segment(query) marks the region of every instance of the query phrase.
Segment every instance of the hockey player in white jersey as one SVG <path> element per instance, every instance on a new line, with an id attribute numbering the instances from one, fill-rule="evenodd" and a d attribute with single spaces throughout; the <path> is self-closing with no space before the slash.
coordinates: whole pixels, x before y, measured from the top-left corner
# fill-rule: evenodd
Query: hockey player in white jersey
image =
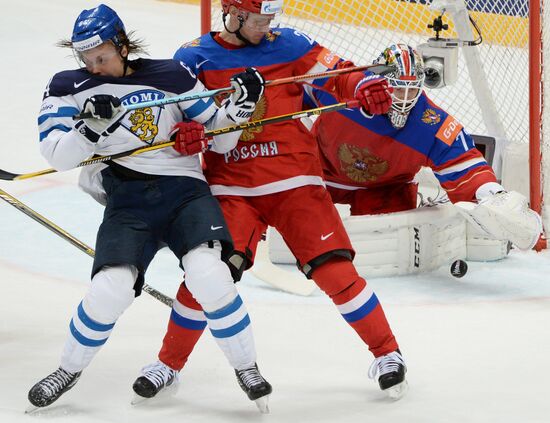
<path id="1" fill-rule="evenodd" d="M 161 245 L 167 245 L 178 258 L 186 274 L 186 284 L 204 310 L 210 329 L 233 369 L 252 373 L 257 400 L 266 401 L 272 387 L 258 372 L 250 319 L 235 286 L 229 269 L 223 260 L 232 249 L 232 241 L 219 206 L 205 181 L 197 154 L 183 156 L 171 147 L 84 168 L 80 178 L 83 188 L 106 206 L 103 221 L 98 231 L 91 286 L 73 314 L 59 368 L 31 388 L 27 398 L 36 407 L 47 407 L 75 385 L 81 374 L 108 339 L 118 318 L 140 293 L 146 269 Z M 129 54 L 141 51 L 140 43 L 128 36 L 122 22 L 114 10 L 103 4 L 95 8 L 83 11 L 76 20 L 72 37 L 60 45 L 71 47 L 84 66 L 80 69 L 56 73 L 47 86 L 38 120 L 41 152 L 56 170 L 70 169 L 95 154 L 110 155 L 168 139 L 175 129 L 176 145 L 182 140 L 201 149 L 207 145 L 203 130 L 197 130 L 197 122 L 209 128 L 225 127 L 245 121 L 241 116 L 250 116 L 263 90 L 264 81 L 259 73 L 231 79 L 236 93 L 219 109 L 210 98 L 134 110 L 126 114 L 124 105 L 172 96 L 203 91 L 205 87 L 183 63 L 170 60 L 128 59 Z M 210 148 L 219 153 L 230 151 L 236 144 L 241 131 L 215 136 Z M 73 121 L 72 117 L 82 112 L 89 113 L 94 117 Z"/>

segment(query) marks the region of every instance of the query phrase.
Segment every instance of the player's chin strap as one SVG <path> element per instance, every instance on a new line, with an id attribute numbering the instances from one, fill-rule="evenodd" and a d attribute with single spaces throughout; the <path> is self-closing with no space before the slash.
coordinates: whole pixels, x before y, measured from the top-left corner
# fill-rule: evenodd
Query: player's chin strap
<path id="1" fill-rule="evenodd" d="M 226 23 L 226 18 L 228 14 L 224 13 L 223 15 L 222 13 L 222 21 L 225 29 L 228 33 L 233 34 L 241 41 L 244 42 L 246 46 L 252 46 L 253 44 L 247 39 L 242 35 L 240 31 L 244 24 L 244 19 L 242 16 L 238 16 L 239 26 L 235 31 L 230 31 L 227 26 Z"/>
<path id="2" fill-rule="evenodd" d="M 118 52 L 123 61 L 123 77 L 126 76 L 129 65 L 129 61 L 128 56 L 129 54 L 125 56 L 122 55 L 122 47 L 119 47 Z"/>

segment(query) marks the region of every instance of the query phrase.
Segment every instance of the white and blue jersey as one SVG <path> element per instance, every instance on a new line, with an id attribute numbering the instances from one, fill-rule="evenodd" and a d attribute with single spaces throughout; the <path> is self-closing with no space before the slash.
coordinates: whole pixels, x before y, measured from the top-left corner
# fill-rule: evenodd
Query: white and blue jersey
<path id="1" fill-rule="evenodd" d="M 99 94 L 108 94 L 119 98 L 125 106 L 180 95 L 198 93 L 206 89 L 182 61 L 139 59 L 130 63 L 133 73 L 123 77 L 113 77 L 93 75 L 83 69 L 64 71 L 56 74 L 47 85 L 38 120 L 41 153 L 56 170 L 67 170 L 75 167 L 82 161 L 94 155 L 110 155 L 146 146 L 158 141 L 167 141 L 174 125 L 184 119 L 190 119 L 203 124 L 210 129 L 231 126 L 235 123 L 227 117 L 224 109 L 218 109 L 212 98 L 198 99 L 156 107 L 149 107 L 133 110 L 124 115 L 119 126 L 112 135 L 96 144 L 84 140 L 73 128 L 75 121 L 71 118 L 82 110 L 86 99 Z M 133 156 L 128 156 L 115 160 L 118 164 L 137 172 L 155 175 L 188 176 L 204 180 L 198 155 L 182 156 L 172 148 L 165 148 Z M 98 200 L 96 191 L 100 188 L 95 177 L 105 165 L 84 166 L 80 184 Z M 213 151 L 223 153 L 232 149 L 236 144 L 241 132 L 237 132 L 216 136 L 211 147 Z"/>

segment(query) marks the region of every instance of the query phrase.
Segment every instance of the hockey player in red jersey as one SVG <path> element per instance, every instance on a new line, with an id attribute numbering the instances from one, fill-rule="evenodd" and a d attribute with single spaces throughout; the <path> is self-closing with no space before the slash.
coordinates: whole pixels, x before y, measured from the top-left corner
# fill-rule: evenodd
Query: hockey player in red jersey
<path id="1" fill-rule="evenodd" d="M 395 71 L 385 76 L 393 88 L 391 109 L 384 115 L 370 115 L 359 109 L 349 109 L 320 116 L 316 121 L 312 130 L 317 138 L 326 186 L 335 203 L 350 204 L 352 215 L 389 213 L 414 209 L 417 205 L 417 185 L 413 179 L 422 166 L 430 167 L 451 201 L 458 204 L 460 211 L 487 235 L 499 239 L 505 239 L 524 249 L 532 248 L 538 239 L 541 229 L 539 216 L 527 207 L 527 200 L 518 192 L 508 192 L 499 184 L 493 171 L 461 123 L 432 102 L 423 91 L 424 71 L 422 59 L 412 47 L 404 44 L 392 44 L 381 53 L 375 63 L 394 66 Z M 329 105 L 339 101 L 328 89 L 313 89 L 306 100 L 309 106 Z M 490 208 L 490 215 L 484 216 Z"/>
<path id="2" fill-rule="evenodd" d="M 354 252 L 340 218 L 325 188 L 315 138 L 298 119 L 244 131 L 235 149 L 225 154 L 205 153 L 206 173 L 212 192 L 219 200 L 235 245 L 235 251 L 229 261 L 236 281 L 252 265 L 257 244 L 269 224 L 278 229 L 298 260 L 302 271 L 318 285 L 333 301 L 344 318 L 376 357 L 369 373 L 390 396 L 399 398 L 406 390 L 404 361 L 377 297 L 352 265 Z M 207 34 L 182 46 L 173 58 L 186 63 L 208 89 L 221 88 L 231 76 L 245 68 L 244 79 L 254 78 L 258 71 L 268 80 L 295 75 L 320 72 L 335 67 L 340 59 L 304 34 L 289 28 L 270 29 L 270 25 L 282 6 L 282 1 L 222 0 L 224 31 Z M 155 372 L 145 369 L 134 385 L 135 392 L 143 396 L 153 396 L 183 367 L 202 330 L 200 309 L 183 283 L 178 292 Z M 367 113 L 375 115 L 388 112 L 391 103 L 390 90 L 386 80 L 382 77 L 355 72 L 333 79 L 333 87 L 341 99 L 358 99 Z M 258 102 L 253 118 L 258 119 L 303 110 L 304 90 L 300 84 L 266 87 L 263 97 Z M 182 137 L 176 141 L 176 149 L 181 152 L 190 140 Z M 243 104 L 247 102 L 248 93 L 240 92 L 238 96 Z"/>

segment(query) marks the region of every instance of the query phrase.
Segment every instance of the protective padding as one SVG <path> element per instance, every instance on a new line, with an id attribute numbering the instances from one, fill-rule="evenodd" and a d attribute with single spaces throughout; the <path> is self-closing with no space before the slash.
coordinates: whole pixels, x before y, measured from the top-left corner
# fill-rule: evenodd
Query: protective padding
<path id="1" fill-rule="evenodd" d="M 351 216 L 343 217 L 343 222 L 356 252 L 354 263 L 360 275 L 364 277 L 379 277 L 423 272 L 435 269 L 445 264 L 449 264 L 459 258 L 464 259 L 466 255 L 466 223 L 450 203 L 431 207 L 424 207 L 409 211 L 369 216 Z M 280 235 L 270 227 L 269 239 L 269 258 L 275 263 L 295 263 L 295 260 L 287 249 Z"/>
<path id="2" fill-rule="evenodd" d="M 105 267 L 97 272 L 86 295 L 75 311 L 70 323 L 70 331 L 64 346 L 61 358 L 61 367 L 70 372 L 78 372 L 87 367 L 98 352 L 108 339 L 118 318 L 129 306 L 133 301 L 135 292 L 133 288 L 138 274 L 137 269 L 129 264 L 110 267 Z"/>
<path id="3" fill-rule="evenodd" d="M 484 199 L 477 204 L 466 202 L 460 202 L 456 204 L 458 209 L 469 222 L 492 238 L 499 239 L 509 240 L 519 248 L 525 250 L 533 248 L 539 238 L 542 231 L 542 222 L 540 216 L 528 207 L 527 198 L 520 193 L 515 191 L 497 193 Z"/>
<path id="4" fill-rule="evenodd" d="M 491 238 L 467 221 L 466 225 L 467 227 L 467 252 L 466 261 L 479 261 L 484 262 L 501 260 L 507 256 L 510 250 L 510 243 L 506 240 L 499 240 Z"/>
<path id="5" fill-rule="evenodd" d="M 217 241 L 211 249 L 207 244 L 203 244 L 193 249 L 182 257 L 182 265 L 185 271 L 185 279 L 187 287 L 194 297 L 201 305 L 205 311 L 215 311 L 220 309 L 232 302 L 237 297 L 237 291 L 234 285 L 232 276 L 228 267 L 221 259 L 221 245 Z"/>
<path id="6" fill-rule="evenodd" d="M 360 277 L 355 268 L 349 260 L 339 257 L 335 257 L 324 263 L 313 271 L 312 277 L 316 284 L 330 297 L 338 304 L 343 303 L 349 300 L 348 295 L 354 296 L 358 293 L 351 287 L 358 286 L 360 290 L 364 287 L 365 281 Z M 337 297 L 342 296 L 345 291 L 345 300 L 338 299 Z"/>
<path id="7" fill-rule="evenodd" d="M 138 275 L 138 269 L 131 265 L 119 265 L 113 266 L 105 267 L 94 275 L 90 288 L 83 300 L 83 306 L 89 316 L 97 322 L 107 324 L 115 322 L 120 316 L 132 303 L 135 297 L 135 292 L 133 288 Z"/>

